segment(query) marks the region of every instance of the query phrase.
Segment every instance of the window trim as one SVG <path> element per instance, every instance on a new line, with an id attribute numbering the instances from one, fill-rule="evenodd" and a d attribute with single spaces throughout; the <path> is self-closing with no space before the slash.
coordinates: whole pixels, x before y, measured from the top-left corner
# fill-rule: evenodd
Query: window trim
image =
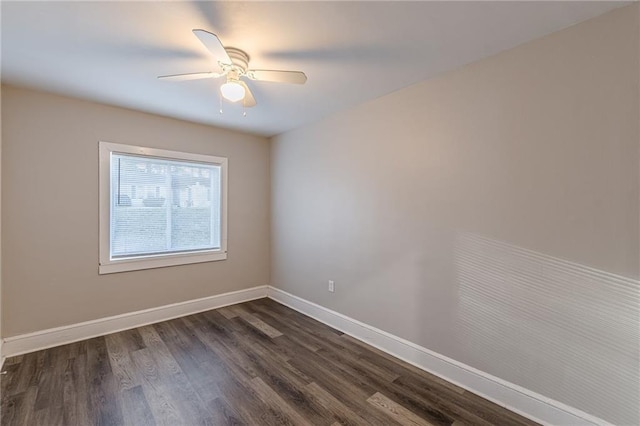
<path id="1" fill-rule="evenodd" d="M 189 153 L 99 141 L 99 148 L 99 274 L 105 274 L 198 263 L 223 260 L 227 259 L 227 198 L 228 176 L 227 172 L 228 158 L 210 155 Z M 110 214 L 111 204 L 110 181 L 111 177 L 110 164 L 111 153 L 130 154 L 174 160 L 182 160 L 214 164 L 221 167 L 221 190 L 220 249 L 161 254 L 131 258 L 111 259 L 110 246 L 111 233 L 110 228 L 111 221 Z"/>

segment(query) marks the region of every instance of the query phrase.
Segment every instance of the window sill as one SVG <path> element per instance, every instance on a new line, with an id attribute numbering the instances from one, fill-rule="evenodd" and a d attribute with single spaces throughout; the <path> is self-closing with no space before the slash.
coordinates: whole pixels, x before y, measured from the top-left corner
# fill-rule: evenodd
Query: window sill
<path id="1" fill-rule="evenodd" d="M 113 260 L 99 266 L 99 275 L 106 274 L 166 267 L 223 260 L 227 259 L 227 252 L 207 252 L 209 253 L 192 254 L 194 253 L 184 254 L 176 254 L 164 256 L 158 256 L 143 258 Z"/>

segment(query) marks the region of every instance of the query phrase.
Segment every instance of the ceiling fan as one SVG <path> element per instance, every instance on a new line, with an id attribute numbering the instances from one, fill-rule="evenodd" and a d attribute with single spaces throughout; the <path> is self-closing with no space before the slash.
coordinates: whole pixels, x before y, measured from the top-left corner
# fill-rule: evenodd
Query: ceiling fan
<path id="1" fill-rule="evenodd" d="M 267 70 L 248 69 L 249 57 L 247 53 L 239 49 L 224 46 L 215 34 L 201 29 L 194 29 L 193 32 L 204 45 L 212 54 L 216 60 L 221 72 L 202 72 L 159 76 L 158 79 L 178 81 L 191 80 L 197 79 L 226 77 L 226 82 L 220 86 L 220 90 L 223 97 L 231 102 L 243 101 L 243 107 L 255 107 L 256 102 L 248 86 L 241 78 L 257 81 L 277 82 L 282 83 L 304 84 L 308 78 L 303 72 L 297 71 Z"/>

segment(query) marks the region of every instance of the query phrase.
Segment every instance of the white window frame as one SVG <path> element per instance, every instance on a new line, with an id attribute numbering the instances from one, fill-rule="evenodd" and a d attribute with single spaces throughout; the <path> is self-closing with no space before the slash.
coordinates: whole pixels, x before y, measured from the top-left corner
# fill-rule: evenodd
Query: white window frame
<path id="1" fill-rule="evenodd" d="M 188 153 L 99 141 L 99 274 L 105 274 L 155 268 L 223 260 L 227 259 L 227 188 L 228 184 L 227 165 L 227 158 L 201 154 Z M 213 164 L 221 167 L 221 186 L 220 245 L 219 249 L 180 253 L 158 254 L 154 255 L 112 259 L 110 251 L 111 225 L 110 215 L 111 205 L 111 191 L 110 186 L 111 172 L 110 162 L 112 153 L 121 154 L 129 154 L 173 160 L 189 161 Z"/>

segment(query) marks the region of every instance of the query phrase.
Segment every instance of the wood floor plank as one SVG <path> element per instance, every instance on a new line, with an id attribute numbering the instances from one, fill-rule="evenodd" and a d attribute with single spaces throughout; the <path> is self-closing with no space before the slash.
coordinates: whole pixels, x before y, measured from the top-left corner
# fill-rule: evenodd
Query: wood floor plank
<path id="1" fill-rule="evenodd" d="M 368 359 L 375 359 L 376 363 L 387 368 L 399 375 L 411 375 L 421 377 L 426 379 L 430 382 L 436 383 L 450 390 L 459 394 L 463 394 L 465 390 L 436 376 L 398 359 L 352 336 L 345 334 L 341 336 L 341 340 L 345 341 L 347 345 L 358 346 L 364 350 L 360 354 Z"/>
<path id="2" fill-rule="evenodd" d="M 283 330 L 283 333 L 291 340 L 295 342 L 295 344 L 308 350 L 314 352 L 321 348 L 321 346 L 311 340 L 306 336 L 300 333 L 296 333 L 291 324 L 287 324 L 282 320 L 277 318 L 277 317 L 274 313 L 261 311 L 257 314 L 264 320 L 267 320 L 275 325 L 279 330 Z"/>
<path id="3" fill-rule="evenodd" d="M 270 349 L 261 346 L 260 342 L 252 341 L 240 341 L 241 348 L 256 367 L 257 377 L 262 379 L 269 386 L 276 390 L 280 396 L 293 406 L 310 421 L 315 424 L 321 424 L 329 414 L 323 406 L 317 403 L 304 392 L 304 387 L 310 383 L 308 377 L 286 362 L 281 362 L 276 353 Z"/>
<path id="4" fill-rule="evenodd" d="M 131 355 L 135 364 L 143 379 L 141 387 L 148 403 L 151 412 L 157 424 L 170 426 L 186 423 L 177 406 L 177 402 L 173 400 L 170 394 L 167 394 L 158 373 L 156 362 L 150 354 L 150 348 L 146 348 L 133 352 Z"/>
<path id="5" fill-rule="evenodd" d="M 397 425 L 398 423 L 391 421 L 368 407 L 365 399 L 375 392 L 372 388 L 362 389 L 359 384 L 351 381 L 349 376 L 337 370 L 335 370 L 313 352 L 308 352 L 298 359 L 294 359 L 290 361 L 292 365 L 302 371 L 310 377 L 320 386 L 325 389 L 337 399 L 343 402 L 347 407 L 366 420 L 366 424 L 386 426 L 389 425 Z"/>
<path id="6" fill-rule="evenodd" d="M 347 368 L 354 374 L 360 375 L 366 377 L 375 377 L 380 380 L 388 382 L 392 382 L 400 376 L 396 373 L 390 372 L 366 360 L 344 352 L 329 350 L 324 348 L 317 351 L 318 355 L 330 362 L 345 366 Z"/>
<path id="7" fill-rule="evenodd" d="M 315 404 L 302 392 L 302 388 L 309 383 L 306 377 L 297 370 L 286 363 L 286 359 L 279 350 L 279 346 L 271 341 L 271 339 L 261 334 L 256 336 L 252 331 L 250 325 L 241 322 L 241 318 L 235 318 L 229 322 L 234 324 L 239 333 L 234 340 L 234 354 L 230 356 L 243 358 L 243 362 L 252 366 L 251 374 L 263 379 L 270 386 L 274 387 L 287 402 L 292 404 L 307 418 L 318 425 L 327 414 L 323 407 Z M 257 339 L 242 338 L 238 336 L 255 337 Z M 242 372 L 236 372 L 236 376 L 242 376 Z"/>
<path id="8" fill-rule="evenodd" d="M 218 357 L 211 351 L 192 333 L 185 333 L 182 329 L 186 327 L 184 322 L 180 320 L 158 324 L 155 327 L 182 371 L 186 375 L 194 390 L 199 396 L 202 402 L 212 401 L 221 396 L 217 383 L 223 367 Z M 173 329 L 173 333 L 168 332 Z"/>
<path id="9" fill-rule="evenodd" d="M 33 424 L 38 425 L 57 426 L 57 423 L 52 423 L 50 410 L 48 407 L 41 409 L 35 411 L 33 417 Z"/>
<path id="10" fill-rule="evenodd" d="M 380 410 L 404 426 L 433 426 L 433 425 L 415 414 L 409 410 L 378 392 L 366 400 L 372 405 Z"/>
<path id="11" fill-rule="evenodd" d="M 335 333 L 324 333 L 321 338 L 317 335 L 310 336 L 306 336 L 307 342 L 311 341 L 311 347 L 317 353 L 320 349 L 325 358 L 329 358 L 328 362 L 333 362 L 340 364 L 348 360 L 351 367 L 361 371 L 357 374 L 368 375 L 373 374 L 383 377 L 388 381 L 392 381 L 399 377 L 398 373 L 378 365 L 361 356 L 361 351 L 350 351 L 342 346 L 341 336 Z M 306 333 L 306 329 L 283 324 L 282 328 L 288 337 L 300 338 L 302 333 Z M 256 315 L 264 314 L 268 312 L 268 308 L 259 311 Z M 275 316 L 270 316 L 270 320 L 275 320 Z"/>
<path id="12" fill-rule="evenodd" d="M 225 402 L 237 412 L 239 417 L 245 424 L 256 425 L 280 425 L 282 420 L 282 413 L 265 404 L 257 395 L 252 385 L 251 379 L 257 377 L 256 366 L 246 353 L 241 350 L 239 341 L 225 317 L 216 312 L 209 312 L 196 319 L 188 318 L 184 321 L 191 325 L 193 333 L 214 352 L 220 357 L 227 369 L 219 386 Z M 219 333 L 212 333 L 213 329 Z"/>
<path id="13" fill-rule="evenodd" d="M 433 404 L 442 412 L 447 413 L 464 422 L 480 425 L 490 425 L 498 423 L 507 423 L 511 425 L 526 424 L 521 422 L 521 417 L 493 404 L 487 404 L 485 400 L 481 398 L 475 399 L 475 396 L 467 392 L 461 395 L 447 390 L 436 387 L 431 383 L 420 380 L 416 380 L 414 376 L 402 376 L 394 382 L 424 401 L 428 401 Z"/>
<path id="14" fill-rule="evenodd" d="M 6 359 L 4 362 L 3 367 L 6 367 L 11 365 L 18 364 L 21 362 L 24 357 L 24 355 L 17 355 Z"/>
<path id="15" fill-rule="evenodd" d="M 88 404 L 88 411 L 92 424 L 107 425 L 118 425 L 123 423 L 121 409 L 118 403 L 117 394 L 117 386 L 110 367 L 106 344 L 104 337 L 99 337 L 87 340 L 87 360 L 84 378 L 86 383 L 86 396 Z"/>
<path id="16" fill-rule="evenodd" d="M 340 349 L 333 340 L 340 336 L 336 334 L 322 331 L 322 327 L 314 328 L 310 328 L 292 318 L 283 318 L 277 311 L 270 308 L 260 307 L 256 309 L 255 315 L 277 325 L 278 329 L 301 345 L 315 352 L 323 348 Z"/>
<path id="17" fill-rule="evenodd" d="M 62 347 L 57 350 L 43 350 L 42 363 L 38 363 L 41 374 L 38 386 L 39 390 L 36 398 L 35 407 L 36 410 L 47 408 L 53 405 L 62 405 L 61 392 L 54 392 L 54 388 L 59 388 L 60 380 L 62 378 L 64 369 L 66 366 L 66 356 L 68 352 L 68 347 Z"/>
<path id="18" fill-rule="evenodd" d="M 414 397 L 411 393 L 389 381 L 375 375 L 368 375 L 353 367 L 351 362 L 343 362 L 334 364 L 344 377 L 352 383 L 356 384 L 358 388 L 365 389 L 369 396 L 379 391 L 383 391 L 388 393 L 399 400 L 421 416 L 428 420 L 432 423 L 437 425 L 448 426 L 453 422 L 453 418 L 446 413 L 439 410 L 428 401 Z M 322 357 L 322 351 L 318 351 L 318 355 Z"/>
<path id="19" fill-rule="evenodd" d="M 217 309 L 217 313 L 218 312 L 228 319 L 232 319 L 238 317 L 238 312 L 234 305 L 230 306 L 229 306 Z"/>
<path id="20" fill-rule="evenodd" d="M 365 424 L 366 421 L 346 406 L 327 391 L 313 381 L 305 387 L 305 391 L 313 398 L 315 398 L 318 402 L 329 410 L 336 423 L 345 426 L 355 426 Z"/>
<path id="21" fill-rule="evenodd" d="M 69 358 L 75 358 L 84 355 L 86 355 L 86 350 L 87 348 L 86 341 L 78 341 L 80 342 L 75 342 L 68 345 L 69 349 Z"/>
<path id="22" fill-rule="evenodd" d="M 37 352 L 24 355 L 23 360 L 18 364 L 19 366 L 14 372 L 11 368 L 4 369 L 8 373 L 2 376 L 3 386 L 3 395 L 14 395 L 26 391 L 29 386 L 37 386 L 37 360 L 40 354 Z M 5 381 L 9 381 L 6 386 L 4 384 Z"/>
<path id="23" fill-rule="evenodd" d="M 367 381 L 368 385 L 377 391 L 384 393 L 412 411 L 424 419 L 435 425 L 448 426 L 453 422 L 455 418 L 450 412 L 443 410 L 430 400 L 416 396 L 416 394 L 405 388 L 396 384 L 395 381 L 390 383 L 375 376 L 368 376 Z M 347 374 L 351 374 L 349 371 Z"/>
<path id="24" fill-rule="evenodd" d="M 85 379 L 87 374 L 86 368 L 87 362 L 86 343 L 83 351 L 77 351 L 75 357 L 68 361 L 68 367 L 65 371 L 64 384 L 63 388 L 64 412 L 63 418 L 66 424 L 76 424 L 78 425 L 91 424 L 90 418 L 92 417 L 89 412 L 89 404 L 86 396 L 88 392 L 87 383 Z M 73 346 L 71 346 L 71 352 L 73 352 Z"/>
<path id="25" fill-rule="evenodd" d="M 211 423 L 211 416 L 204 404 L 205 401 L 201 400 L 165 343 L 155 329 L 158 325 L 142 327 L 139 331 L 147 348 L 133 352 L 138 353 L 148 349 L 150 356 L 156 364 L 156 376 L 157 382 L 167 396 L 169 395 L 181 414 L 187 424 L 207 424 Z"/>
<path id="26" fill-rule="evenodd" d="M 148 426 L 152 426 L 156 425 L 156 422 L 143 390 L 142 384 L 134 387 L 121 390 L 122 400 L 122 407 L 124 418 L 124 424 L 130 426 L 137 426 L 141 425 Z"/>
<path id="27" fill-rule="evenodd" d="M 230 372 L 239 378 L 246 377 L 252 378 L 257 376 L 256 367 L 252 360 L 248 358 L 248 354 L 241 350 L 237 334 L 233 332 L 228 320 L 220 315 L 216 316 L 211 314 L 205 316 L 205 325 L 193 329 L 194 333 L 222 359 Z M 221 333 L 212 333 L 211 330 L 225 330 Z"/>
<path id="28" fill-rule="evenodd" d="M 269 299 L 261 299 L 239 304 L 7 359 L 0 377 L 1 405 L 0 425 L 84 426 L 101 425 L 259 425 L 271 426 L 292 425 L 395 426 L 399 425 L 474 426 L 506 425 L 531 426 L 535 423 L 383 352 Z"/>
<path id="29" fill-rule="evenodd" d="M 266 307 L 273 312 L 290 322 L 298 326 L 309 330 L 309 332 L 319 333 L 321 337 L 328 338 L 331 336 L 342 336 L 344 333 L 312 318 L 302 314 L 288 307 L 269 299 L 262 299 L 261 303 L 246 303 L 241 305 L 245 306 L 249 306 L 256 311 L 260 307 Z"/>
<path id="30" fill-rule="evenodd" d="M 126 352 L 132 352 L 137 350 L 144 349 L 146 346 L 140 334 L 139 329 L 129 329 L 131 330 L 126 330 L 116 333 L 120 337 L 121 343 L 123 347 Z"/>
<path id="31" fill-rule="evenodd" d="M 0 382 L 0 395 L 6 395 L 17 387 L 20 374 L 21 364 L 20 362 L 16 362 L 11 364 L 3 366 L 2 371 L 4 378 Z"/>
<path id="32" fill-rule="evenodd" d="M 220 387 L 223 392 L 223 401 L 229 406 L 233 408 L 242 422 L 248 425 L 278 425 L 279 419 L 278 413 L 272 412 L 267 404 L 261 400 L 251 386 L 251 381 L 245 377 L 229 375 L 221 384 Z"/>
<path id="33" fill-rule="evenodd" d="M 209 403 L 210 410 L 213 414 L 213 425 L 242 426 L 246 424 L 241 420 L 239 415 L 230 407 L 222 397 L 219 397 Z"/>
<path id="34" fill-rule="evenodd" d="M 76 370 L 75 366 L 76 358 L 68 359 L 64 374 L 62 394 L 63 398 L 63 403 L 66 408 L 63 412 L 63 420 L 65 424 L 81 424 L 78 415 L 78 393 L 76 392 L 75 383 L 77 379 L 74 373 Z M 83 419 L 86 423 L 88 420 L 88 415 Z M 81 397 L 79 401 L 83 401 Z"/>
<path id="35" fill-rule="evenodd" d="M 275 391 L 266 384 L 264 382 L 260 377 L 252 378 L 252 386 L 262 401 L 269 405 L 272 410 L 282 412 L 285 417 L 282 418 L 282 425 L 312 426 L 311 422 L 304 418 L 293 408 Z"/>
<path id="36" fill-rule="evenodd" d="M 281 362 L 286 362 L 293 357 L 280 347 L 274 339 L 268 336 L 251 325 L 239 317 L 237 319 L 230 321 L 231 325 L 234 329 L 237 336 L 246 336 L 250 338 L 239 339 L 238 343 L 242 346 L 250 345 L 258 347 L 255 349 L 260 352 L 267 352 L 269 356 L 277 358 Z"/>
<path id="37" fill-rule="evenodd" d="M 390 382 L 397 378 L 401 369 L 386 366 L 378 367 L 380 358 L 375 355 L 366 357 L 362 352 L 363 347 L 355 351 L 346 349 L 340 344 L 335 346 L 329 342 L 323 346 L 317 353 L 328 362 L 337 366 L 344 375 L 353 377 L 360 387 L 367 389 L 373 393 L 377 389 L 389 390 Z M 441 412 L 430 403 L 421 403 L 403 393 L 401 389 L 393 387 L 391 391 L 396 396 L 419 411 L 423 415 L 436 424 L 449 425 L 453 421 L 449 413 Z M 342 342 L 341 336 L 330 333 L 323 336 L 330 340 L 338 339 Z M 374 365 L 373 370 L 368 370 L 364 368 L 367 364 Z"/>
<path id="38" fill-rule="evenodd" d="M 105 336 L 111 368 L 120 392 L 128 390 L 140 385 L 140 380 L 135 367 L 129 355 L 123 334 L 117 333 Z"/>
<path id="39" fill-rule="evenodd" d="M 33 372 L 30 382 L 29 381 L 28 386 L 35 386 L 40 387 L 42 382 L 45 369 L 44 368 L 46 358 L 47 350 L 43 350 L 34 353 L 34 357 Z"/>
<path id="40" fill-rule="evenodd" d="M 406 377 L 412 378 L 413 381 L 420 384 L 415 387 L 404 386 L 412 393 L 419 393 L 421 396 L 420 400 L 432 410 L 438 411 L 450 417 L 459 417 L 475 425 L 486 425 L 490 424 L 484 418 L 486 416 L 479 416 L 462 408 L 465 404 L 467 397 L 464 390 L 431 374 L 416 368 L 408 364 L 403 363 L 387 354 L 384 354 L 384 359 L 376 359 L 377 362 L 402 375 L 395 380 L 394 383 L 403 383 Z M 447 419 L 441 420 L 435 419 L 433 421 L 442 421 L 444 425 L 450 421 Z M 358 341 L 363 348 L 367 348 L 370 346 Z M 345 335 L 341 337 L 355 341 L 355 339 Z M 375 355 L 382 352 L 376 349 Z"/>
<path id="41" fill-rule="evenodd" d="M 327 331 L 325 325 L 318 325 L 313 327 L 313 331 L 307 333 L 307 328 L 289 325 L 283 325 L 285 331 L 289 336 L 293 335 L 298 336 L 303 329 L 307 339 L 316 349 L 316 351 L 323 349 L 322 353 L 323 357 L 332 358 L 330 361 L 340 365 L 345 364 L 345 361 L 349 361 L 348 365 L 353 369 L 360 370 L 358 374 L 366 376 L 373 375 L 383 377 L 388 381 L 392 381 L 399 377 L 399 373 L 397 368 L 389 368 L 388 365 L 378 363 L 380 357 L 371 357 L 361 348 L 355 350 L 346 346 L 341 333 L 331 332 Z M 263 305 L 259 310 L 259 315 L 269 312 L 269 308 Z M 277 309 L 282 313 L 282 306 Z"/>
<path id="42" fill-rule="evenodd" d="M 2 425 L 12 425 L 29 426 L 34 424 L 33 419 L 35 415 L 34 409 L 36 396 L 38 389 L 35 387 L 29 387 L 23 392 L 11 395 L 3 396 L 2 404 L 0 410 L 2 414 L 0 417 Z"/>
<path id="43" fill-rule="evenodd" d="M 321 361 L 315 363 L 334 365 L 341 374 L 341 378 L 347 380 L 365 393 L 363 400 L 380 389 L 389 389 L 393 380 L 398 377 L 396 372 L 375 368 L 371 372 L 365 368 L 367 361 L 362 359 L 360 351 L 355 352 L 346 350 L 339 344 L 320 340 L 317 334 L 310 338 L 315 339 L 322 348 L 316 352 Z M 430 405 L 421 403 L 394 389 L 394 395 L 402 399 L 405 403 L 409 404 L 423 415 L 439 425 L 450 425 L 453 420 L 445 414 L 439 412 Z M 335 339 L 340 339 L 340 334 L 326 332 L 322 327 L 314 327 L 317 333 L 319 329 L 323 336 L 330 340 Z M 306 328 L 292 329 L 287 328 L 286 334 L 306 332 Z M 260 312 L 265 312 L 264 307 Z"/>
<path id="44" fill-rule="evenodd" d="M 278 337 L 282 335 L 280 331 L 270 326 L 270 325 L 250 314 L 244 314 L 240 316 L 250 324 L 254 327 L 268 336 L 272 338 Z"/>

